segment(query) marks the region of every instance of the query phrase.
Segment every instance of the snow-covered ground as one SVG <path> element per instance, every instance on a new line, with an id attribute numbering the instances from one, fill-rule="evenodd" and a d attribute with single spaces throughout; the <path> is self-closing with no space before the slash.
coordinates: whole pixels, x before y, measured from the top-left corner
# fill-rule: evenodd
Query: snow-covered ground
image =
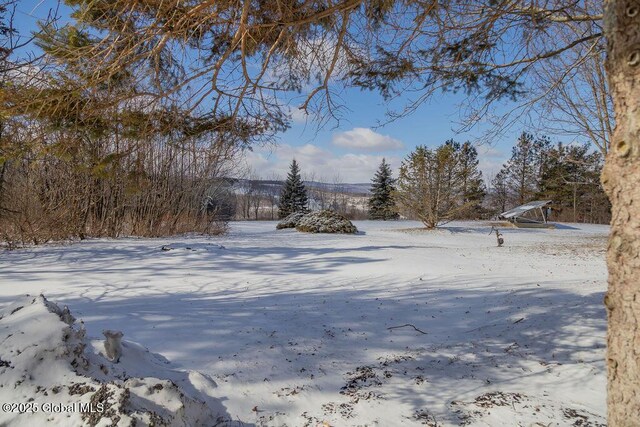
<path id="1" fill-rule="evenodd" d="M 121 330 L 127 342 L 137 342 L 170 361 L 172 371 L 198 371 L 218 383 L 205 388 L 212 402 L 221 402 L 223 416 L 247 426 L 316 426 L 475 425 L 479 426 L 598 425 L 605 424 L 605 314 L 602 301 L 606 285 L 605 249 L 608 227 L 570 224 L 552 230 L 502 229 L 506 245 L 499 248 L 485 223 L 453 223 L 438 231 L 423 231 L 417 222 L 356 222 L 360 235 L 317 235 L 275 229 L 275 222 L 232 223 L 228 236 L 101 240 L 0 252 L 0 309 L 6 309 L 23 294 L 45 294 L 49 301 L 68 306 L 75 317 L 84 321 L 87 335 L 95 339 L 86 352 L 99 347 L 103 329 Z M 29 393 L 12 383 L 0 387 L 0 401 L 26 402 Z M 143 374 L 167 379 L 160 368 Z M 127 364 L 127 350 L 120 364 Z"/>

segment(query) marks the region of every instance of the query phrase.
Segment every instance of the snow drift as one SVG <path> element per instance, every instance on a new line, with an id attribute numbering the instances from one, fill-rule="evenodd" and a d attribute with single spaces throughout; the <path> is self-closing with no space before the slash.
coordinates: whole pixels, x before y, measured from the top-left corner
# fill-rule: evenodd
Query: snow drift
<path id="1" fill-rule="evenodd" d="M 103 340 L 89 340 L 82 322 L 77 323 L 67 307 L 63 309 L 41 295 L 23 297 L 0 312 L 0 400 L 4 405 L 0 417 L 0 425 L 24 426 L 45 425 L 150 425 L 175 426 L 220 425 L 228 418 L 221 404 L 206 393 L 217 385 L 211 378 L 194 371 L 186 372 L 172 369 L 167 360 L 132 342 L 122 340 L 120 363 L 114 363 L 107 358 Z"/>

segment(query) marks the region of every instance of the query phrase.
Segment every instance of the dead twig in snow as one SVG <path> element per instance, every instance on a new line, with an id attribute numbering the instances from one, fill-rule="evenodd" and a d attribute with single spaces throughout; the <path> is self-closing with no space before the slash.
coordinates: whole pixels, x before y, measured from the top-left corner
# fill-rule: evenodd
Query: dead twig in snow
<path id="1" fill-rule="evenodd" d="M 389 327 L 386 329 L 390 330 L 405 327 L 411 327 L 416 331 L 422 334 L 427 334 L 427 333 L 419 329 L 415 326 L 412 324 L 406 324 L 402 325 Z"/>

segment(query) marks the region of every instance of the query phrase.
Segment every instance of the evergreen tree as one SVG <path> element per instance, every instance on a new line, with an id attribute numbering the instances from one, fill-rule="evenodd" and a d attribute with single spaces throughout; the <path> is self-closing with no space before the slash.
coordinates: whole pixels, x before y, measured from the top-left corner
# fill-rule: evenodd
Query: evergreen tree
<path id="1" fill-rule="evenodd" d="M 397 219 L 399 215 L 396 211 L 395 201 L 392 196 L 394 189 L 395 181 L 392 176 L 391 168 L 384 158 L 383 159 L 372 181 L 371 190 L 371 196 L 368 202 L 369 210 L 369 219 L 382 220 Z"/>
<path id="2" fill-rule="evenodd" d="M 507 182 L 507 171 L 504 167 L 491 181 L 492 190 L 490 194 L 491 204 L 498 209 L 500 213 L 505 212 L 510 198 L 510 190 L 509 186 Z"/>
<path id="3" fill-rule="evenodd" d="M 587 145 L 563 145 L 562 143 L 552 146 L 547 138 L 535 139 L 527 134 L 523 134 L 514 148 L 512 157 L 504 166 L 492 181 L 491 199 L 496 209 L 502 212 L 509 208 L 535 198 L 542 200 L 553 200 L 553 221 L 561 221 L 607 223 L 610 218 L 610 204 L 600 184 L 599 178 L 602 168 L 602 154 L 595 152 Z"/>
<path id="4" fill-rule="evenodd" d="M 295 212 L 306 212 L 308 209 L 308 198 L 305 186 L 301 178 L 299 167 L 295 159 L 293 159 L 290 170 L 281 193 L 279 203 L 279 218 L 284 218 Z"/>
<path id="5" fill-rule="evenodd" d="M 445 142 L 446 149 L 442 153 L 452 157 L 444 162 L 445 168 L 445 181 L 447 189 L 446 194 L 450 194 L 454 204 L 460 207 L 457 215 L 458 219 L 467 218 L 476 218 L 480 214 L 481 208 L 481 204 L 485 195 L 485 187 L 481 172 L 478 167 L 479 164 L 477 150 L 469 141 L 462 144 L 451 139 Z"/>
<path id="6" fill-rule="evenodd" d="M 598 152 L 593 152 L 588 145 L 566 145 L 559 144 L 549 149 L 545 160 L 545 164 L 541 179 L 539 198 L 553 200 L 557 216 L 556 220 L 565 220 L 575 222 L 601 222 L 609 217 L 609 204 L 599 182 L 599 177 L 602 166 L 602 155 Z"/>
<path id="7" fill-rule="evenodd" d="M 460 185 L 462 203 L 469 206 L 469 213 L 475 216 L 481 209 L 481 204 L 486 194 L 484 181 L 481 172 L 478 167 L 479 163 L 477 150 L 470 142 L 466 142 L 460 146 L 458 153 L 458 163 L 457 180 Z"/>
<path id="8" fill-rule="evenodd" d="M 515 202 L 520 205 L 529 201 L 538 193 L 545 164 L 544 160 L 550 144 L 548 138 L 544 137 L 535 138 L 533 135 L 523 132 L 519 138 L 517 143 L 512 150 L 512 155 L 505 168 L 507 182 L 513 190 L 515 194 Z"/>
<path id="9" fill-rule="evenodd" d="M 575 175 L 580 173 L 578 164 L 574 162 L 567 162 L 567 147 L 560 143 L 558 145 L 549 149 L 548 154 L 545 159 L 544 171 L 541 177 L 541 184 L 538 198 L 541 198 L 553 200 L 556 204 L 564 204 L 565 201 L 571 199 L 572 193 L 571 185 L 568 185 L 570 181 L 583 181 Z M 579 161 L 577 157 L 575 161 Z"/>

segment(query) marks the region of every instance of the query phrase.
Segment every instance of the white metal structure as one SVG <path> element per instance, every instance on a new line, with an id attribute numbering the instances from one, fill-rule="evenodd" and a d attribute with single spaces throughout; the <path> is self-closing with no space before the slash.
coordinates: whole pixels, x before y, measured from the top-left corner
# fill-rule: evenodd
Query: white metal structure
<path id="1" fill-rule="evenodd" d="M 500 214 L 497 218 L 507 220 L 518 226 L 525 226 L 529 224 L 534 227 L 537 224 L 542 225 L 547 224 L 548 218 L 548 210 L 547 206 L 553 202 L 549 200 L 544 201 L 533 201 L 523 205 L 514 208 Z M 529 216 L 525 217 L 527 213 L 532 213 L 533 217 Z M 538 212 L 541 219 L 538 219 Z"/>

